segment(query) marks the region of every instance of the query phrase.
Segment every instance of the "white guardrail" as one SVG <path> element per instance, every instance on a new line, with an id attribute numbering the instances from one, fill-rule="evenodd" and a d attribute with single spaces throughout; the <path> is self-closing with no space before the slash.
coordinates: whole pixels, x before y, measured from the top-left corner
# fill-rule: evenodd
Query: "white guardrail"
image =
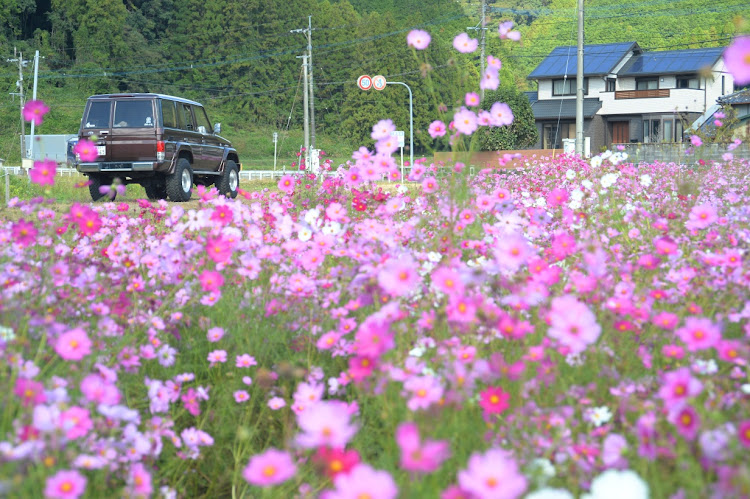
<path id="1" fill-rule="evenodd" d="M 242 170 L 239 174 L 241 180 L 258 180 L 279 178 L 286 174 L 298 174 L 303 172 L 295 170 Z M 20 166 L 2 166 L 2 175 L 26 175 L 25 169 Z M 56 176 L 74 176 L 81 175 L 75 168 L 59 167 L 56 170 Z M 330 172 L 323 172 L 323 174 L 330 175 L 336 175 L 335 171 Z"/>

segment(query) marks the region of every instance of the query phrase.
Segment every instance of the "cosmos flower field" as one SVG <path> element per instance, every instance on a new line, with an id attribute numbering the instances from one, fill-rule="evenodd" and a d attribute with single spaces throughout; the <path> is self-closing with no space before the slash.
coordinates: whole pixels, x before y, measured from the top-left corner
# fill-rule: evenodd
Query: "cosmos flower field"
<path id="1" fill-rule="evenodd" d="M 11 200 L 0 228 L 0 497 L 313 497 L 370 499 L 402 497 L 566 499 L 750 497 L 750 385 L 747 361 L 750 355 L 750 164 L 730 144 L 722 162 L 632 164 L 622 152 L 606 152 L 588 160 L 571 156 L 520 158 L 520 169 L 489 169 L 470 175 L 462 165 L 432 164 L 421 158 L 402 180 L 393 160 L 392 121 L 383 120 L 372 127 L 377 151 L 362 147 L 331 176 L 319 177 L 306 172 L 282 177 L 276 189 L 246 190 L 235 201 L 199 187 L 197 207 L 148 201 L 61 205 L 44 197 Z M 513 119 L 509 106 L 498 102 L 488 113 L 471 111 L 479 97 L 471 91 L 449 125 L 437 120 L 429 127 L 433 138 L 470 136 L 479 126 L 507 126 Z M 43 187 L 55 183 L 55 162 L 37 162 L 29 179 Z M 417 51 L 430 45 L 429 33 L 415 30 L 406 40 Z M 38 102 L 28 106 L 27 119 L 40 125 L 48 107 Z M 477 41 L 459 34 L 453 44 L 460 53 L 475 51 Z M 497 86 L 497 59 L 491 58 L 481 85 Z M 511 22 L 499 25 L 500 38 L 519 40 Z M 109 196 L 125 195 L 125 186 L 105 187 Z"/>

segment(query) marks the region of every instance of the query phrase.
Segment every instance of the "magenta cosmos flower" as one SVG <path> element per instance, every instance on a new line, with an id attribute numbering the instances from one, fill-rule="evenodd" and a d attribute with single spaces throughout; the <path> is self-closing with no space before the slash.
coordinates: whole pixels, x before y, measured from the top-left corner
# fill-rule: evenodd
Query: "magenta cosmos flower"
<path id="1" fill-rule="evenodd" d="M 96 145 L 92 142 L 86 139 L 80 139 L 74 148 L 74 153 L 77 154 L 82 162 L 91 162 L 96 160 L 98 156 L 98 151 Z"/>
<path id="2" fill-rule="evenodd" d="M 78 361 L 91 353 L 91 348 L 92 344 L 84 330 L 80 328 L 75 328 L 59 336 L 55 344 L 55 351 L 65 360 Z"/>
<path id="3" fill-rule="evenodd" d="M 666 407 L 671 408 L 684 404 L 689 398 L 697 395 L 702 391 L 703 385 L 699 380 L 693 377 L 688 367 L 683 367 L 676 370 L 665 373 L 662 378 L 662 386 L 658 393 L 663 400 Z"/>
<path id="4" fill-rule="evenodd" d="M 54 160 L 45 159 L 44 161 L 35 161 L 33 168 L 29 170 L 29 175 L 31 181 L 40 185 L 54 185 L 54 178 L 56 171 L 56 164 Z"/>
<path id="5" fill-rule="evenodd" d="M 87 480 L 84 476 L 77 471 L 73 470 L 61 470 L 47 479 L 44 493 L 46 497 L 56 499 L 71 499 L 80 497 L 85 491 Z"/>
<path id="6" fill-rule="evenodd" d="M 458 481 L 462 490 L 470 493 L 472 497 L 503 499 L 514 499 L 520 497 L 527 488 L 526 478 L 519 472 L 518 465 L 508 452 L 501 449 L 493 448 L 483 454 L 475 453 L 469 459 L 467 469 L 458 472 Z"/>
<path id="7" fill-rule="evenodd" d="M 49 106 L 48 108 L 42 100 L 31 100 L 24 105 L 23 112 L 23 116 L 26 121 L 33 122 L 37 126 L 42 124 L 44 115 L 49 112 Z"/>
<path id="8" fill-rule="evenodd" d="M 431 40 L 431 36 L 428 32 L 421 30 L 413 30 L 408 33 L 407 38 L 407 45 L 414 48 L 418 50 L 422 50 L 426 49 L 429 45 Z"/>
<path id="9" fill-rule="evenodd" d="M 736 85 L 744 85 L 750 82 L 750 36 L 746 35 L 735 38 L 732 44 L 728 47 L 724 53 L 724 61 L 728 71 L 732 74 Z"/>
<path id="10" fill-rule="evenodd" d="M 453 41 L 453 45 L 456 50 L 462 53 L 469 53 L 474 52 L 477 48 L 478 44 L 478 40 L 470 38 L 466 33 L 461 33 L 455 37 Z"/>
<path id="11" fill-rule="evenodd" d="M 290 175 L 283 175 L 280 179 L 278 183 L 278 189 L 287 194 L 293 194 L 295 187 L 295 182 L 294 178 Z"/>
<path id="12" fill-rule="evenodd" d="M 252 457 L 247 466 L 243 471 L 243 476 L 250 484 L 261 487 L 268 487 L 282 483 L 295 475 L 296 471 L 296 467 L 289 453 L 272 448 L 261 454 Z"/>

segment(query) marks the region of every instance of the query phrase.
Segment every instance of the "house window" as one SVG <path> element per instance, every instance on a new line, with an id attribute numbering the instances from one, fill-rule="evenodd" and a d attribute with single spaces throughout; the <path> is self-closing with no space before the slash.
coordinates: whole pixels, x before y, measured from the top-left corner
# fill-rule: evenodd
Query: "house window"
<path id="1" fill-rule="evenodd" d="M 663 116 L 657 116 L 644 118 L 643 123 L 643 142 L 648 143 L 669 142 L 682 141 L 683 129 L 683 123 L 679 118 L 674 115 L 667 115 Z"/>
<path id="2" fill-rule="evenodd" d="M 560 123 L 559 127 L 555 124 L 544 124 L 543 129 L 543 143 L 542 145 L 544 149 L 562 149 L 562 139 L 575 138 L 575 122 L 570 123 Z"/>
<path id="3" fill-rule="evenodd" d="M 659 88 L 658 83 L 658 78 L 643 78 L 636 80 L 636 90 L 654 90 Z"/>
<path id="4" fill-rule="evenodd" d="M 561 79 L 553 80 L 553 96 L 559 96 L 576 95 L 576 78 L 570 79 Z M 588 95 L 588 78 L 584 78 L 584 82 L 583 86 L 584 90 L 584 95 Z"/>
<path id="5" fill-rule="evenodd" d="M 700 89 L 700 82 L 698 76 L 678 76 L 676 80 L 676 88 L 681 89 Z"/>
<path id="6" fill-rule="evenodd" d="M 606 81 L 606 91 L 609 92 L 614 92 L 616 89 L 616 79 L 614 78 L 607 78 Z"/>

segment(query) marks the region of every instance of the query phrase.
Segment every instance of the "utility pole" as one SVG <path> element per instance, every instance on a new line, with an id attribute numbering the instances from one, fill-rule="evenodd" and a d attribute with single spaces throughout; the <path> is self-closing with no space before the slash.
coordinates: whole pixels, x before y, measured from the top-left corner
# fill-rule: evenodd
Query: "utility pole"
<path id="1" fill-rule="evenodd" d="M 38 49 L 35 53 L 34 64 L 34 72 L 33 87 L 32 100 L 36 101 L 37 97 L 38 68 L 39 66 L 39 52 Z M 29 151 L 27 157 L 33 159 L 34 150 L 35 134 L 35 123 L 33 120 L 31 123 L 31 131 L 30 138 Z"/>
<path id="2" fill-rule="evenodd" d="M 480 38 L 481 54 L 480 58 L 481 70 L 481 77 L 485 76 L 484 75 L 485 69 L 485 40 L 486 26 L 485 28 L 486 20 L 486 0 L 481 0 L 481 16 L 480 27 L 467 27 L 468 30 L 481 30 Z M 484 88 L 480 88 L 480 100 L 484 101 L 484 95 L 485 91 Z"/>
<path id="3" fill-rule="evenodd" d="M 308 63 L 307 54 L 296 57 L 303 59 L 303 85 L 304 93 L 303 91 L 304 99 L 303 97 L 304 105 L 304 137 L 305 159 L 305 165 L 308 166 L 310 144 L 309 135 L 309 100 L 308 93 L 309 95 L 308 78 Z"/>
<path id="4" fill-rule="evenodd" d="M 584 72 L 583 68 L 584 58 L 584 0 L 578 0 L 578 7 L 577 11 L 578 19 L 577 70 L 576 84 L 577 88 L 576 97 L 576 130 L 575 153 L 579 156 L 583 156 L 584 152 L 584 133 L 583 129 L 584 121 L 583 112 L 584 88 Z"/>
<path id="5" fill-rule="evenodd" d="M 311 18 L 311 14 L 308 18 L 308 28 L 304 29 L 300 29 L 290 30 L 291 33 L 302 33 L 306 35 L 307 39 L 307 61 L 308 59 L 307 69 L 308 73 L 305 78 L 307 82 L 305 86 L 309 89 L 309 108 L 311 132 L 311 147 L 316 148 L 315 129 L 314 102 L 314 85 L 313 74 L 311 32 L 312 34 Z"/>
<path id="6" fill-rule="evenodd" d="M 23 72 L 23 68 L 27 65 L 29 61 L 23 59 L 23 55 L 14 47 L 14 59 L 8 59 L 5 61 L 12 63 L 18 62 L 19 74 L 19 78 L 17 82 L 18 92 L 16 93 L 11 93 L 11 95 L 18 95 L 20 98 L 20 119 L 21 131 L 20 135 L 21 155 L 22 159 L 26 154 L 25 139 L 25 122 L 23 114 L 23 110 L 25 102 L 24 99 Z"/>

